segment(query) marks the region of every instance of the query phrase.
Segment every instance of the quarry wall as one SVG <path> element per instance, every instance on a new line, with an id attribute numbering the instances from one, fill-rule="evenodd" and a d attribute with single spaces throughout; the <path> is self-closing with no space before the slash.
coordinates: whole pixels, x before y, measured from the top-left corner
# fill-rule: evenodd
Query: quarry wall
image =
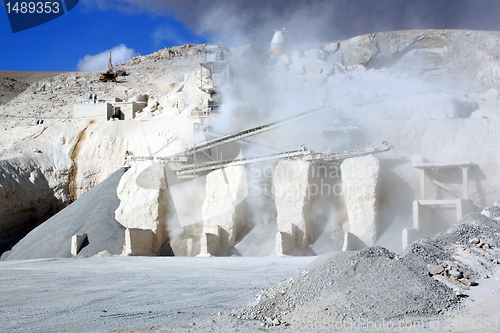
<path id="1" fill-rule="evenodd" d="M 499 199 L 500 160 L 498 132 L 500 124 L 500 86 L 497 61 L 500 39 L 496 34 L 487 32 L 422 30 L 364 35 L 349 40 L 326 43 L 305 49 L 297 48 L 277 57 L 255 48 L 240 51 L 241 60 L 266 57 L 265 67 L 251 73 L 248 65 L 235 78 L 235 89 L 226 92 L 226 99 L 218 122 L 209 123 L 217 133 L 232 132 L 308 110 L 325 102 L 342 112 L 295 124 L 255 139 L 256 143 L 270 145 L 277 150 L 297 149 L 302 144 L 317 151 L 325 149 L 342 150 L 365 147 L 369 144 L 386 141 L 394 147 L 390 152 L 343 162 L 339 178 L 343 192 L 311 198 L 311 165 L 303 161 L 283 161 L 274 163 L 267 181 L 274 189 L 272 196 L 260 194 L 255 198 L 248 194 L 241 200 L 235 199 L 245 186 L 250 194 L 251 180 L 243 167 L 208 174 L 203 207 L 198 207 L 205 217 L 188 225 L 182 225 L 173 212 L 182 208 L 173 203 L 163 165 L 134 165 L 121 180 L 118 192 L 121 203 L 115 219 L 126 228 L 152 230 L 155 236 L 154 253 L 170 240 L 175 252 L 193 256 L 205 251 L 201 241 L 205 234 L 216 235 L 220 253 L 227 255 L 262 218 L 251 218 L 248 209 L 257 200 L 272 202 L 271 215 L 279 233 L 285 233 L 293 238 L 293 247 L 300 250 L 318 248 L 317 240 L 325 238 L 331 249 L 343 242 L 343 233 L 351 232 L 367 245 L 381 244 L 395 250 L 401 247 L 401 230 L 413 225 L 413 201 L 419 199 L 421 178 L 414 165 L 414 161 L 451 164 L 468 161 L 478 165 L 470 169 L 469 185 L 470 201 L 482 207 L 491 205 Z M 11 230 L 14 234 L 32 219 L 39 220 L 68 203 L 84 194 L 122 165 L 126 154 L 133 156 L 168 156 L 181 151 L 193 138 L 193 124 L 200 120 L 190 118 L 191 111 L 206 105 L 209 96 L 198 88 L 199 72 L 193 71 L 179 77 L 166 92 L 158 93 L 135 120 L 118 122 L 46 121 L 44 127 L 13 128 L 14 141 L 2 141 L 4 149 L 1 155 L 2 191 L 0 210 L 3 230 Z M 456 199 L 463 186 L 461 174 L 436 170 L 425 175 L 427 199 Z M 432 215 L 443 220 L 443 227 L 453 223 L 452 213 L 442 209 Z M 242 154 L 249 157 L 259 152 L 257 148 L 241 145 Z M 272 174 L 280 167 L 297 171 L 293 176 Z M 18 107 L 19 99 L 2 107 Z M 145 58 L 129 64 L 152 61 Z M 361 177 L 361 170 L 373 170 Z M 159 73 L 149 73 L 152 81 Z M 435 183 L 446 184 L 447 191 Z M 345 131 L 338 128 L 354 127 Z"/>

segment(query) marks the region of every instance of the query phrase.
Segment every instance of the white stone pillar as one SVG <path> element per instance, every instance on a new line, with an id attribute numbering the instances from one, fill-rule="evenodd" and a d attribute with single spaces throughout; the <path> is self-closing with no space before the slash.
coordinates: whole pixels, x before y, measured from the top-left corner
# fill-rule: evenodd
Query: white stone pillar
<path id="1" fill-rule="evenodd" d="M 310 181 L 309 176 L 311 164 L 308 162 L 300 160 L 285 160 L 279 162 L 274 171 L 273 180 L 277 217 L 278 231 L 289 235 L 293 235 L 295 230 L 295 246 L 301 250 L 309 244 L 310 228 L 310 224 L 307 218 L 310 200 L 309 195 L 309 189 Z M 278 248 L 282 244 L 276 244 Z"/>
<path id="2" fill-rule="evenodd" d="M 213 171 L 206 177 L 205 200 L 202 207 L 203 217 L 203 234 L 213 234 L 212 230 L 216 229 L 219 230 L 217 238 L 211 237 L 206 238 L 207 242 L 217 239 L 219 247 L 218 251 L 213 250 L 215 247 L 211 244 L 206 244 L 206 250 L 213 252 L 217 252 L 222 255 L 227 255 L 231 249 L 235 244 L 236 237 L 241 230 L 245 227 L 245 222 L 244 209 L 240 204 L 248 194 L 248 190 L 246 174 L 244 166 L 235 166 Z M 216 253 L 210 253 L 212 256 Z"/>
<path id="3" fill-rule="evenodd" d="M 380 163 L 378 159 L 371 155 L 354 158 L 345 160 L 341 165 L 343 191 L 349 220 L 350 232 L 356 236 L 364 243 L 368 246 L 373 246 L 377 240 L 377 223 L 378 199 L 377 195 L 380 169 Z"/>
<path id="4" fill-rule="evenodd" d="M 157 252 L 168 237 L 166 229 L 166 224 L 167 210 L 169 205 L 167 193 L 167 188 L 164 169 L 160 163 L 144 162 L 138 162 L 125 173 L 120 181 L 117 190 L 117 195 L 120 200 L 120 205 L 115 212 L 115 220 L 128 229 L 135 230 L 135 229 L 150 230 L 153 235 L 150 245 L 153 253 Z"/>

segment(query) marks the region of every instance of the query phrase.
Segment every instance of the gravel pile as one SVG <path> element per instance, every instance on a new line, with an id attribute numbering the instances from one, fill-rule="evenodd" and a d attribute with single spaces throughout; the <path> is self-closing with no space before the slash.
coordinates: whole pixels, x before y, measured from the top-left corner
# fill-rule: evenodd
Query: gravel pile
<path id="1" fill-rule="evenodd" d="M 381 247 L 373 247 L 355 252 L 335 252 L 324 255 L 292 277 L 271 288 L 265 290 L 244 306 L 235 310 L 232 314 L 249 319 L 256 319 L 274 324 L 295 324 L 326 320 L 333 321 L 355 321 L 360 318 L 372 320 L 388 320 L 410 316 L 436 315 L 458 303 L 458 298 L 451 289 L 438 282 L 423 271 L 418 273 L 413 270 L 394 254 Z"/>
<path id="2" fill-rule="evenodd" d="M 302 327 L 322 327 L 320 323 L 349 323 L 361 320 L 379 322 L 405 320 L 419 320 L 423 318 L 435 318 L 449 310 L 458 309 L 461 298 L 483 277 L 500 262 L 500 222 L 483 214 L 474 213 L 468 215 L 457 225 L 431 239 L 423 239 L 412 244 L 399 254 L 393 253 L 382 247 L 372 247 L 354 252 L 334 252 L 323 255 L 288 279 L 273 287 L 264 290 L 246 304 L 233 310 L 232 315 L 242 319 L 257 319 L 267 326 L 289 325 L 293 328 Z"/>
<path id="3" fill-rule="evenodd" d="M 125 170 L 121 169 L 111 175 L 77 200 L 32 231 L 9 251 L 1 255 L 1 260 L 19 260 L 45 258 L 70 258 L 71 239 L 73 235 L 86 233 L 88 237 L 88 245 L 82 248 L 77 256 L 84 257 L 96 255 L 106 250 L 110 254 L 121 254 L 125 238 L 125 228 L 116 221 L 114 213 L 120 202 L 115 191 Z"/>

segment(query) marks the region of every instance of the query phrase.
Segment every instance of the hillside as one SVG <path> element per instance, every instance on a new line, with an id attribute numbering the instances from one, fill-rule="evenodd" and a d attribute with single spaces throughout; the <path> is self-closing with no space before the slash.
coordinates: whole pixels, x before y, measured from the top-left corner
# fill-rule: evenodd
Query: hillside
<path id="1" fill-rule="evenodd" d="M 20 71 L 6 71 L 0 70 L 0 105 L 8 102 L 24 91 L 29 88 L 30 85 L 37 81 L 53 77 L 58 75 L 63 72 L 32 72 L 28 71 L 24 72 Z"/>

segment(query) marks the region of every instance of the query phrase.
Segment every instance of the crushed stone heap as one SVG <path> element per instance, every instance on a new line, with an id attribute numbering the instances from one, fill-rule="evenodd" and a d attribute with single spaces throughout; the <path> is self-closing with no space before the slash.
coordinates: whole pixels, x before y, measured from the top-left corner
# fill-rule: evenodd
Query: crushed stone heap
<path id="1" fill-rule="evenodd" d="M 431 239 L 425 238 L 410 245 L 401 253 L 395 254 L 382 247 L 370 247 L 354 252 L 334 252 L 323 255 L 291 277 L 272 287 L 264 290 L 246 304 L 232 311 L 232 315 L 245 319 L 258 319 L 268 326 L 289 325 L 293 328 L 302 327 L 316 323 L 354 322 L 360 320 L 391 321 L 428 318 L 443 315 L 446 311 L 459 308 L 461 299 L 465 296 L 468 290 L 481 283 L 481 279 L 491 274 L 498 266 L 500 255 L 500 202 L 480 213 L 472 213 L 464 217 L 457 225 Z"/>
<path id="2" fill-rule="evenodd" d="M 114 219 L 114 213 L 120 203 L 116 193 L 116 189 L 120 180 L 124 174 L 124 170 L 117 170 L 105 180 L 88 192 L 77 201 L 67 207 L 38 227 L 33 230 L 10 250 L 1 256 L 1 260 L 20 260 L 46 258 L 71 258 L 71 240 L 73 235 L 86 234 L 88 237 L 88 241 L 78 254 L 79 257 L 86 257 L 100 254 L 111 255 L 121 254 L 124 245 L 125 235 L 125 228 Z"/>

